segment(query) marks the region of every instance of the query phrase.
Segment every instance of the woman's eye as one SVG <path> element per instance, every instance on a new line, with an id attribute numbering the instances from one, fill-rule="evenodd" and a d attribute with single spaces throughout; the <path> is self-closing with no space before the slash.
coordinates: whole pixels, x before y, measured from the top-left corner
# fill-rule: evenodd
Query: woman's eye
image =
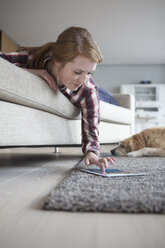
<path id="1" fill-rule="evenodd" d="M 89 71 L 88 75 L 92 75 L 94 73 L 90 72 Z"/>
<path id="2" fill-rule="evenodd" d="M 83 73 L 81 72 L 74 71 L 75 74 L 77 75 L 81 75 Z M 89 76 L 90 76 L 94 73 L 90 72 L 86 74 L 88 75 Z"/>
<path id="3" fill-rule="evenodd" d="M 75 72 L 77 71 L 73 72 L 77 75 L 80 75 L 82 73 L 80 72 Z"/>

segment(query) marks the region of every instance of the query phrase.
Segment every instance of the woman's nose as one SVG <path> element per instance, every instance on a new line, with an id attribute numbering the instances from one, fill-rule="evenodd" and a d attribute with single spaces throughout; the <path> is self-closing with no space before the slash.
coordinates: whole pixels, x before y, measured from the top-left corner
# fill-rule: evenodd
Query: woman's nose
<path id="1" fill-rule="evenodd" d="M 87 80 L 88 80 L 88 76 L 86 75 L 81 75 L 80 79 L 79 80 L 81 84 L 86 84 Z"/>

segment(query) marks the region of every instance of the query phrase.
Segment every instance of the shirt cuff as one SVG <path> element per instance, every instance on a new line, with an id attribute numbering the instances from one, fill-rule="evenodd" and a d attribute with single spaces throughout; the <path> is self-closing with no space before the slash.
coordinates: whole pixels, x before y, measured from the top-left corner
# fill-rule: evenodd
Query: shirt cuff
<path id="1" fill-rule="evenodd" d="M 100 157 L 100 151 L 92 150 L 87 150 L 85 154 L 86 157 L 87 153 L 92 152 L 96 154 L 96 155 Z"/>

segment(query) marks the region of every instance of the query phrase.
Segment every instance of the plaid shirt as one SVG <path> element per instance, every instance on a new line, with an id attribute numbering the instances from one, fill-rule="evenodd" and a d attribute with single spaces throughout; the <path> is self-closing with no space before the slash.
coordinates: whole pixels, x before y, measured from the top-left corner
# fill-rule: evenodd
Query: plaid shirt
<path id="1" fill-rule="evenodd" d="M 59 87 L 59 90 L 75 105 L 81 110 L 82 120 L 82 150 L 85 156 L 89 151 L 90 151 L 94 152 L 99 155 L 100 153 L 100 147 L 98 137 L 99 134 L 98 129 L 98 125 L 100 120 L 99 111 L 99 103 L 97 87 L 92 79 L 91 77 L 85 86 L 81 86 L 78 90 L 74 91 L 72 91 L 65 87 Z M 25 51 L 21 51 L 19 52 L 9 53 L 3 54 L 5 53 L 0 53 L 0 57 L 1 57 L 16 65 L 20 67 L 27 68 L 28 68 L 29 54 Z"/>

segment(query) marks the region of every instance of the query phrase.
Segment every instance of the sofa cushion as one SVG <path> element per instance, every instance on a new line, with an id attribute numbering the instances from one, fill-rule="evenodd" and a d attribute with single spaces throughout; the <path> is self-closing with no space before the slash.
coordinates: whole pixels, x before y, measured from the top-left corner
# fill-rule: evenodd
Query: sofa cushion
<path id="1" fill-rule="evenodd" d="M 2 116 L 0 119 L 0 147 L 25 146 L 38 146 L 73 145 L 81 145 L 81 120 L 75 120 L 71 119 L 63 118 L 57 115 L 54 115 L 45 111 L 41 111 L 36 109 L 4 101 L 0 101 L 0 115 Z M 119 142 L 127 137 L 131 135 L 131 125 L 118 124 L 106 122 L 101 122 L 99 126 L 99 137 L 100 143 L 115 143 Z"/>
<path id="2" fill-rule="evenodd" d="M 105 103 L 107 102 L 100 101 L 100 119 L 103 121 L 115 123 L 128 124 L 129 124 L 133 123 L 134 117 L 134 112 L 128 109 L 118 106 L 111 104 Z"/>
<path id="3" fill-rule="evenodd" d="M 8 102 L 12 102 L 18 104 L 34 108 L 55 114 L 66 118 L 73 119 L 80 119 L 81 115 L 79 109 L 74 106 L 60 91 L 53 91 L 44 80 L 30 73 L 23 69 L 16 66 L 1 58 L 0 59 L 0 99 Z M 100 116 L 102 121 L 110 122 L 114 123 L 131 124 L 133 119 L 133 112 L 128 109 L 124 108 L 101 101 L 100 102 Z"/>
<path id="4" fill-rule="evenodd" d="M 104 88 L 100 87 L 98 87 L 98 92 L 99 98 L 100 100 L 108 103 L 113 104 L 118 106 L 118 104 L 115 98 L 109 91 Z"/>
<path id="5" fill-rule="evenodd" d="M 71 103 L 60 91 L 53 91 L 44 80 L 30 73 L 23 69 L 16 66 L 1 58 L 0 59 L 0 99 L 5 101 L 17 103 L 18 104 L 27 106 L 42 110 L 68 118 L 74 118 L 78 116 L 80 112 L 78 108 Z"/>

